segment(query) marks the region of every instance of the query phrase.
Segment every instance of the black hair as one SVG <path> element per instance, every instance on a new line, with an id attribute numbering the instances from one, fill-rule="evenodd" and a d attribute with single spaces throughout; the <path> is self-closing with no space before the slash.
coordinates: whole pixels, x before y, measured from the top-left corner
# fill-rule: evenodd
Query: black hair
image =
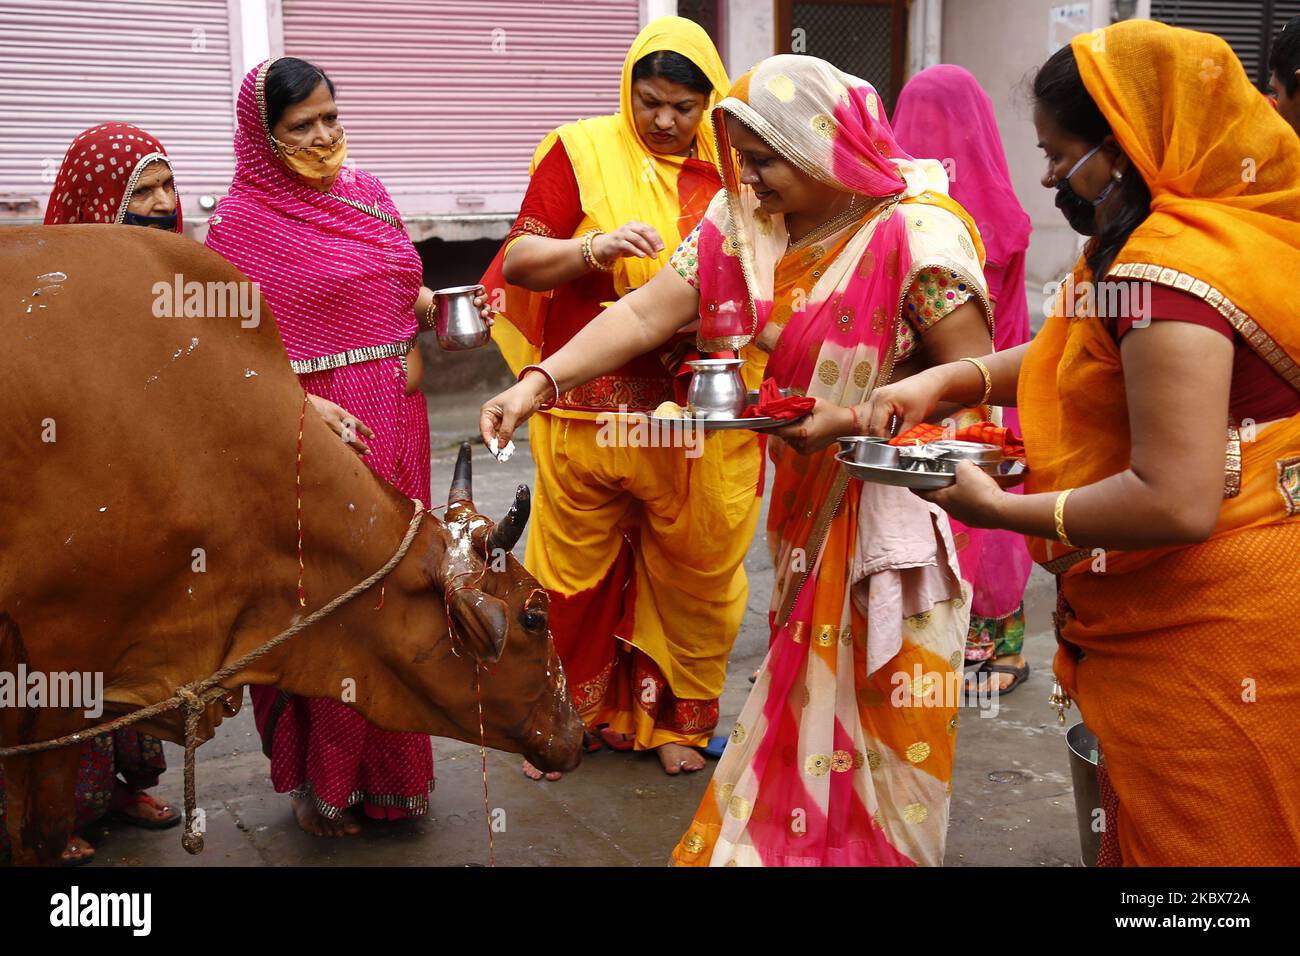
<path id="1" fill-rule="evenodd" d="M 1066 44 L 1047 60 L 1035 76 L 1032 86 L 1033 99 L 1064 131 L 1091 144 L 1100 144 L 1113 130 L 1084 85 L 1072 47 Z M 1151 197 L 1149 188 L 1136 168 L 1131 163 L 1112 201 L 1115 211 L 1108 222 L 1085 248 L 1085 262 L 1097 280 L 1101 280 L 1132 233 L 1149 216 Z"/>
<path id="2" fill-rule="evenodd" d="M 304 60 L 292 57 L 283 57 L 275 62 L 267 72 L 265 83 L 265 96 L 268 126 L 273 129 L 289 107 L 308 98 L 322 81 L 326 83 L 331 96 L 335 96 L 335 86 L 323 70 Z"/>
<path id="3" fill-rule="evenodd" d="M 1296 74 L 1300 69 L 1300 16 L 1296 16 L 1289 21 L 1278 34 L 1272 46 L 1268 65 L 1271 71 L 1276 74 L 1288 97 L 1294 97 L 1300 84 Z"/>
<path id="4" fill-rule="evenodd" d="M 682 54 L 672 51 L 657 51 L 640 58 L 633 67 L 632 81 L 657 77 L 686 87 L 697 93 L 707 96 L 713 91 L 713 84 L 698 66 Z"/>

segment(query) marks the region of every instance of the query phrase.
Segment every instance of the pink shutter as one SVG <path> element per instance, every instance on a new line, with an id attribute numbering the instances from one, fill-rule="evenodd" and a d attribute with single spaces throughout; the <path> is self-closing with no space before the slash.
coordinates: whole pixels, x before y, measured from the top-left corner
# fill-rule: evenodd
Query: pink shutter
<path id="1" fill-rule="evenodd" d="M 228 0 L 187 0 L 178 3 L 149 0 L 0 0 L 0 204 L 0 217 L 39 220 L 66 148 L 77 133 L 99 123 L 112 120 L 134 123 L 159 138 L 171 156 L 186 218 L 198 215 L 197 198 L 202 193 L 225 193 L 233 173 L 233 92 Z M 37 198 L 39 208 L 15 203 L 24 198 Z"/>
<path id="2" fill-rule="evenodd" d="M 357 165 L 379 176 L 406 217 L 515 214 L 520 206 L 532 152 L 546 132 L 568 121 L 617 111 L 621 64 L 639 28 L 637 0 L 509 0 L 400 2 L 387 0 L 283 0 L 284 54 L 309 60 L 324 69 L 335 83 L 341 119 L 348 131 L 349 153 Z"/>

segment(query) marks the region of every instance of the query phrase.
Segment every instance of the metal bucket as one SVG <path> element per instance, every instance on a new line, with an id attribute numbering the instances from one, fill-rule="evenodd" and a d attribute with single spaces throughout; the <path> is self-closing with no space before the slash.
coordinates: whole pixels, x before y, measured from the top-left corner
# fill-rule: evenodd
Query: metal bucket
<path id="1" fill-rule="evenodd" d="M 1096 866 L 1101 842 L 1101 833 L 1094 830 L 1094 820 L 1098 819 L 1097 811 L 1101 806 L 1098 772 L 1098 761 L 1101 753 L 1098 739 L 1083 722 L 1077 722 L 1066 731 L 1065 737 L 1069 751 L 1069 759 L 1076 813 L 1076 819 L 1081 849 L 1081 862 L 1083 866 L 1090 867 Z"/>

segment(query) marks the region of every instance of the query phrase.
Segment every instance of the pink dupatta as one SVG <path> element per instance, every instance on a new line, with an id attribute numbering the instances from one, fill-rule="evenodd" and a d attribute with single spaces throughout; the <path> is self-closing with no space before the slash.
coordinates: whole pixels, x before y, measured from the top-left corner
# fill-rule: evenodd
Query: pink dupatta
<path id="1" fill-rule="evenodd" d="M 413 308 L 422 286 L 422 263 L 385 188 L 375 176 L 345 165 L 328 193 L 322 193 L 292 177 L 278 157 L 266 120 L 264 88 L 266 73 L 275 61 L 267 60 L 246 74 L 237 99 L 236 170 L 229 195 L 221 200 L 211 218 L 206 243 L 254 281 L 270 305 L 291 361 L 300 361 L 369 346 L 387 345 L 412 339 L 418 331 Z M 373 209 L 369 213 L 352 203 Z"/>

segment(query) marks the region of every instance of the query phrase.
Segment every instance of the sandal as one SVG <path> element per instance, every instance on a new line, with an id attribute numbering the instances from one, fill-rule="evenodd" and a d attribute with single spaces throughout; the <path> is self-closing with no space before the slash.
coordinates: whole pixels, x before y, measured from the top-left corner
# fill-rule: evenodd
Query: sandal
<path id="1" fill-rule="evenodd" d="M 614 732 L 607 726 L 603 726 L 598 731 L 599 738 L 603 741 L 604 745 L 615 751 L 625 752 L 633 750 L 635 746 L 635 737 Z"/>
<path id="2" fill-rule="evenodd" d="M 115 801 L 109 815 L 112 819 L 145 829 L 156 830 L 163 830 L 171 828 L 181 823 L 181 815 L 167 805 L 160 803 L 144 790 L 134 792 L 124 800 Z M 144 817 L 128 813 L 127 808 L 144 805 L 162 811 L 167 815 L 160 818 Z"/>
<path id="3" fill-rule="evenodd" d="M 984 673 L 995 674 L 1013 674 L 1013 680 L 1011 684 L 997 691 L 999 697 L 1008 695 L 1028 679 L 1030 672 L 1028 661 L 1020 667 L 990 663 L 981 669 Z"/>

